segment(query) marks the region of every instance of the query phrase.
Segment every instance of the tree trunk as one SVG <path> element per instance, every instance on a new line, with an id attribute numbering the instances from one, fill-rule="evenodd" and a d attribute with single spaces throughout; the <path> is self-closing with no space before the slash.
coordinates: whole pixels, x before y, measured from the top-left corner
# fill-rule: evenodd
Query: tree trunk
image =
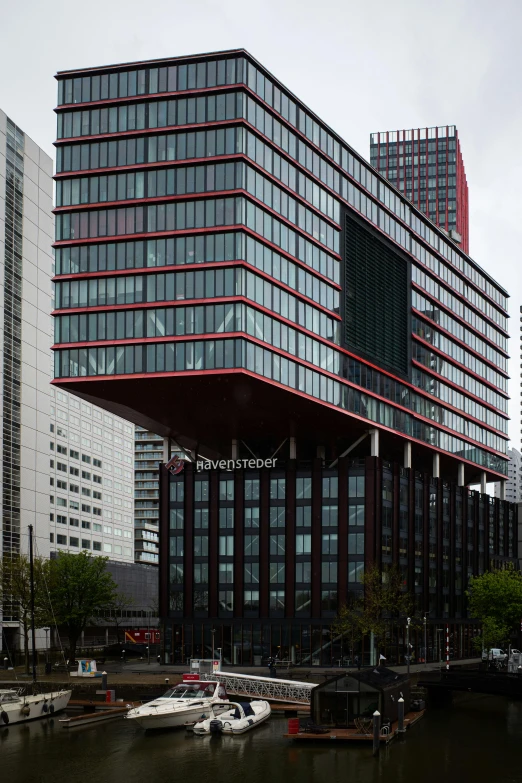
<path id="1" fill-rule="evenodd" d="M 73 666 L 76 659 L 76 651 L 78 638 L 79 634 L 73 634 L 69 633 L 69 662 L 70 666 Z"/>

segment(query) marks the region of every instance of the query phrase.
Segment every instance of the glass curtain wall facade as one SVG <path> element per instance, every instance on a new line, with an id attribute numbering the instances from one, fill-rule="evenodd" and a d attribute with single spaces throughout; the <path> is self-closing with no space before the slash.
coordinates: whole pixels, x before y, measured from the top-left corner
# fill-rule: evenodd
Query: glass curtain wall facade
<path id="1" fill-rule="evenodd" d="M 145 430 L 173 438 L 197 460 L 200 454 L 218 458 L 280 455 L 272 471 L 191 473 L 191 463 L 173 479 L 160 469 L 160 593 L 167 624 L 166 649 L 173 657 L 209 648 L 212 624 L 219 622 L 229 660 L 266 654 L 266 644 L 304 650 L 313 662 L 333 653 L 324 630 L 370 561 L 400 563 L 425 612 L 433 604 L 439 617 L 467 623 L 463 596 L 468 572 L 484 568 L 486 556 L 511 558 L 513 541 L 508 532 L 509 508 L 500 500 L 492 507 L 491 550 L 481 552 L 479 519 L 482 507 L 485 537 L 490 511 L 488 496 L 467 494 L 466 483 L 506 478 L 507 470 L 507 293 L 441 230 L 247 53 L 239 51 L 58 73 L 55 344 L 55 384 L 130 418 Z M 337 462 L 350 447 L 363 473 L 350 475 L 357 463 Z M 449 494 L 450 528 L 443 528 L 444 486 Z M 409 487 L 400 493 L 400 469 Z M 301 629 L 294 640 L 293 619 Z"/>
<path id="2" fill-rule="evenodd" d="M 458 132 L 454 125 L 427 128 L 372 133 L 370 139 L 370 163 L 436 224 L 449 233 L 461 246 L 465 253 L 469 253 L 469 219 L 468 188 Z"/>
<path id="3" fill-rule="evenodd" d="M 219 57 L 115 67 L 106 73 L 59 74 L 57 161 L 55 375 L 58 383 L 74 385 L 78 379 L 232 370 L 246 371 L 465 459 L 490 471 L 505 473 L 507 418 L 507 321 L 505 292 L 279 84 L 243 52 Z M 386 238 L 393 252 L 408 259 L 413 338 L 403 394 L 390 394 L 382 389 L 401 387 L 363 362 L 372 380 L 360 383 L 358 362 L 352 375 L 344 330 L 342 263 L 347 251 L 341 245 L 345 213 L 376 229 L 379 243 Z"/>
<path id="4" fill-rule="evenodd" d="M 272 470 L 196 470 L 193 463 L 186 463 L 183 472 L 174 476 L 161 467 L 161 534 L 160 575 L 161 615 L 166 618 L 166 652 L 169 660 L 180 663 L 191 657 L 210 657 L 213 631 L 226 663 L 256 665 L 270 655 L 306 665 L 340 665 L 358 654 L 370 664 L 369 641 L 341 640 L 332 635 L 330 625 L 339 607 L 360 591 L 360 578 L 367 564 L 397 565 L 414 597 L 417 614 L 430 613 L 427 635 L 427 659 L 437 661 L 443 650 L 437 650 L 438 632 L 450 621 L 452 658 L 473 655 L 472 642 L 480 627 L 467 619 L 465 591 L 469 577 L 514 559 L 517 548 L 515 505 L 377 458 L 341 459 L 336 467 L 330 469 L 319 459 L 307 462 L 281 460 Z M 403 663 L 406 643 L 403 623 L 391 624 L 382 648 L 389 663 Z M 416 660 L 425 658 L 422 628 L 411 635 Z"/>

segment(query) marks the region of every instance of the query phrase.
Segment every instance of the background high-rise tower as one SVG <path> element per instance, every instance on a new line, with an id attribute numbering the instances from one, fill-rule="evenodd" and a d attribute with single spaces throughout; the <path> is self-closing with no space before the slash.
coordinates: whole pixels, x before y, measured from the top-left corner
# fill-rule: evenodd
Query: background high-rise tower
<path id="1" fill-rule="evenodd" d="M 469 254 L 469 231 L 468 188 L 458 133 L 455 125 L 416 129 L 371 133 L 370 146 L 371 164 L 434 222 L 449 233 L 452 239 L 458 242 L 465 252 Z"/>

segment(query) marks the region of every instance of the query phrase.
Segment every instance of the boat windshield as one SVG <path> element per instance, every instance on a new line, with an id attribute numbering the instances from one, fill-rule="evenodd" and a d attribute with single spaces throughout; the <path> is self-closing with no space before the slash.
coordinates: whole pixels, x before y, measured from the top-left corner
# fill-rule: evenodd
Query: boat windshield
<path id="1" fill-rule="evenodd" d="M 180 699 L 182 698 L 187 699 L 199 697 L 202 695 L 198 688 L 193 687 L 181 685 L 173 689 L 168 690 L 163 696 L 162 698 Z"/>

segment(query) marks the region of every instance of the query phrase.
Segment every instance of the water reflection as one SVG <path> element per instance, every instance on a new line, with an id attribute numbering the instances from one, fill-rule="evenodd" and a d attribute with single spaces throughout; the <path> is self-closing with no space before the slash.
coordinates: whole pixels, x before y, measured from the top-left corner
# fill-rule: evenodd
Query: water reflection
<path id="1" fill-rule="evenodd" d="M 228 783 L 247 780 L 251 783 L 384 783 L 397 783 L 455 781 L 479 783 L 522 783 L 520 756 L 520 738 L 522 734 L 522 703 L 487 697 L 473 697 L 450 710 L 434 710 L 401 741 L 396 741 L 383 752 L 378 760 L 372 758 L 370 746 L 338 745 L 325 740 L 313 746 L 289 742 L 282 736 L 286 729 L 286 720 L 276 718 L 242 737 L 196 737 L 184 731 L 171 731 L 147 734 L 122 720 L 71 731 L 64 729 L 56 719 L 0 729 L 0 778 L 10 783 L 53 783 L 94 780 L 98 783 L 133 783 L 177 781 L 204 783 Z"/>

